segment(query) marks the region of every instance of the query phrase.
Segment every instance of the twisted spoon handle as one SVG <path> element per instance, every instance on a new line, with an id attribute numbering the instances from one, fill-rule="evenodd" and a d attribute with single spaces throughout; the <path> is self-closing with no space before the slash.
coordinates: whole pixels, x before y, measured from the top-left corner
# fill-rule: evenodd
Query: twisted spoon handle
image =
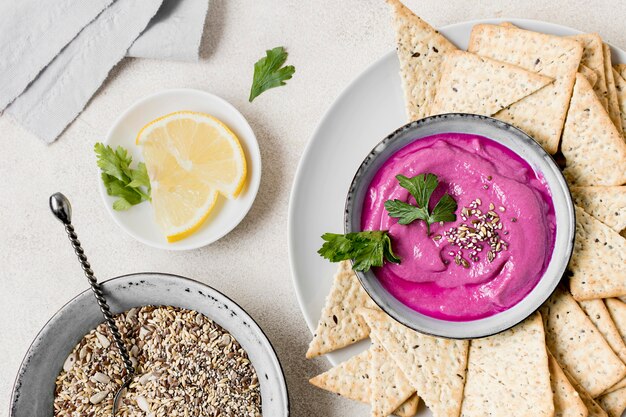
<path id="1" fill-rule="evenodd" d="M 115 343 L 122 358 L 127 372 L 127 379 L 134 374 L 134 369 L 129 354 L 123 341 L 119 330 L 111 313 L 101 288 L 93 272 L 78 238 L 71 223 L 71 207 L 68 199 L 62 193 L 55 193 L 50 198 L 50 207 L 54 215 L 63 223 L 69 239 L 92 289 L 98 304 L 110 331 L 113 336 Z"/>

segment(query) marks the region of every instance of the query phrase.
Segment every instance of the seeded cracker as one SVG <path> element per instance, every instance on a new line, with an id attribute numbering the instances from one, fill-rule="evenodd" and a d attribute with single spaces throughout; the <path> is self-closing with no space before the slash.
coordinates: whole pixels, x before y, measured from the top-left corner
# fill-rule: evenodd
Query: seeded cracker
<path id="1" fill-rule="evenodd" d="M 616 95 L 619 108 L 622 126 L 622 133 L 626 141 L 626 79 L 622 77 L 619 72 L 615 69 L 613 69 L 613 73 L 616 89 Z"/>
<path id="2" fill-rule="evenodd" d="M 566 160 L 565 177 L 571 185 L 620 185 L 626 182 L 626 143 L 597 98 L 586 79 L 578 74 L 562 137 L 561 149 Z"/>
<path id="3" fill-rule="evenodd" d="M 547 347 L 562 367 L 578 383 L 594 398 L 602 393 L 626 376 L 626 367 L 616 355 L 584 312 L 569 293 L 565 289 L 559 287 L 540 309 L 544 323 Z"/>
<path id="4" fill-rule="evenodd" d="M 589 412 L 579 394 L 573 386 L 554 357 L 548 352 L 548 358 L 549 364 L 551 385 L 553 394 L 555 412 L 554 417 L 587 417 Z"/>
<path id="5" fill-rule="evenodd" d="M 613 320 L 620 335 L 626 344 L 626 303 L 623 302 L 617 299 L 606 299 L 605 302 L 608 310 Z"/>
<path id="6" fill-rule="evenodd" d="M 579 383 L 575 381 L 575 380 L 565 369 L 561 368 L 565 374 L 569 381 L 579 394 L 588 411 L 588 417 L 608 417 L 608 415 L 602 408 L 586 391 Z"/>
<path id="7" fill-rule="evenodd" d="M 373 377 L 371 373 L 372 352 L 371 348 L 325 372 L 311 379 L 310 383 L 317 387 L 340 395 L 349 399 L 365 403 L 371 403 L 372 395 L 372 381 Z M 418 398 L 410 394 L 415 392 L 412 388 L 409 394 L 410 398 L 404 403 L 393 413 L 401 417 L 412 417 L 416 413 Z M 394 390 L 390 389 L 391 395 L 396 395 Z M 402 375 L 401 371 L 396 368 L 396 373 Z"/>
<path id="8" fill-rule="evenodd" d="M 534 417 L 552 417 L 555 411 L 553 399 L 543 323 L 540 314 L 535 313 L 519 325 L 497 335 L 471 341 L 468 362 L 468 380 L 463 401 L 462 416 L 466 417 L 499 416 Z M 501 394 L 496 397 L 492 396 L 494 389 Z M 492 401 L 483 401 L 491 395 Z"/>
<path id="9" fill-rule="evenodd" d="M 436 90 L 436 94 L 431 113 L 438 114 L 456 112 L 472 113 L 490 116 L 551 83 L 553 79 L 526 70 L 520 67 L 462 51 L 454 51 L 446 54 L 441 78 Z"/>
<path id="10" fill-rule="evenodd" d="M 389 356 L 381 344 L 374 339 L 370 351 L 371 402 L 371 417 L 385 417 L 389 415 L 408 399 L 415 391 L 403 373 Z"/>
<path id="11" fill-rule="evenodd" d="M 622 78 L 626 79 L 626 64 L 616 64 L 612 67 L 621 75 Z"/>
<path id="12" fill-rule="evenodd" d="M 528 96 L 496 114 L 495 117 L 518 127 L 534 137 L 550 154 L 557 151 L 570 96 L 583 51 L 581 44 L 575 40 L 528 31 L 513 27 L 480 24 L 474 26 L 471 33 L 468 51 L 500 61 L 506 62 L 555 79 L 554 83 Z"/>
<path id="13" fill-rule="evenodd" d="M 590 80 L 590 84 L 593 85 L 593 89 L 604 108 L 608 110 L 608 94 L 604 58 L 603 43 L 601 37 L 596 33 L 585 33 L 568 37 L 580 42 L 583 47 L 583 53 L 581 63 L 594 71 L 597 77 L 595 85 Z"/>
<path id="14" fill-rule="evenodd" d="M 607 81 L 608 101 L 608 112 L 610 117 L 614 124 L 621 133 L 622 129 L 621 118 L 615 83 L 611 61 L 611 51 L 609 45 L 604 43 L 603 44 L 604 61 L 605 71 L 605 76 Z"/>
<path id="15" fill-rule="evenodd" d="M 401 325 L 383 312 L 362 308 L 358 310 L 364 317 L 371 329 L 372 337 L 378 339 L 411 383 L 435 417 L 458 417 L 460 412 L 467 363 L 468 341 L 437 338 L 421 334 Z"/>
<path id="16" fill-rule="evenodd" d="M 626 408 L 626 388 L 621 389 L 602 396 L 598 400 L 599 404 L 605 409 L 610 417 L 620 417 Z"/>
<path id="17" fill-rule="evenodd" d="M 598 75 L 592 70 L 588 67 L 582 64 L 579 67 L 578 72 L 582 74 L 589 82 L 591 86 L 595 88 L 595 86 L 598 81 Z"/>
<path id="18" fill-rule="evenodd" d="M 433 114 L 431 108 L 435 95 L 436 86 L 440 78 L 442 66 L 442 59 L 444 54 L 458 49 L 437 31 L 412 12 L 398 0 L 387 0 L 392 9 L 393 25 L 396 33 L 397 47 L 397 53 L 400 64 L 400 70 L 405 98 L 405 104 L 409 121 L 417 120 Z"/>
<path id="19" fill-rule="evenodd" d="M 576 300 L 585 300 L 599 298 L 614 297 L 626 295 L 626 249 L 626 240 L 606 225 L 594 218 L 578 207 L 576 207 L 576 233 L 574 250 L 568 268 L 570 272 L 570 290 Z"/>
<path id="20" fill-rule="evenodd" d="M 611 228 L 618 233 L 626 228 L 626 186 L 586 186 L 582 187 L 569 187 L 575 204 L 580 207 L 587 213 L 591 215 Z"/>
<path id="21" fill-rule="evenodd" d="M 579 304 L 593 323 L 597 328 L 612 349 L 623 362 L 626 363 L 626 346 L 602 299 L 596 299 L 594 300 L 580 301 Z M 626 377 L 608 389 L 605 393 L 614 391 L 626 387 Z"/>
<path id="22" fill-rule="evenodd" d="M 349 261 L 344 261 L 339 264 L 338 270 L 334 278 L 333 285 L 327 298 L 313 339 L 306 354 L 306 358 L 312 358 L 341 348 L 367 338 L 369 334 L 369 329 L 361 316 L 355 313 L 356 307 L 378 308 L 362 287 L 350 265 Z"/>

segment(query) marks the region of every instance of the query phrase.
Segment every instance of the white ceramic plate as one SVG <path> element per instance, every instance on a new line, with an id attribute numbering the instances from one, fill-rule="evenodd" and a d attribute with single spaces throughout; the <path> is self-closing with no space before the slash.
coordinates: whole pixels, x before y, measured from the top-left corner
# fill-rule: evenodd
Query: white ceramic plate
<path id="1" fill-rule="evenodd" d="M 344 90 L 324 116 L 309 142 L 301 159 L 292 189 L 289 211 L 289 248 L 291 268 L 297 297 L 305 319 L 312 333 L 315 329 L 325 298 L 329 291 L 336 266 L 321 258 L 316 252 L 323 242 L 319 237 L 326 232 L 343 233 L 344 202 L 352 179 L 362 161 L 376 144 L 390 133 L 407 122 L 396 53 L 391 51 L 368 68 Z M 497 23 L 508 21 L 522 28 L 562 36 L 582 33 L 577 30 L 555 24 L 532 20 L 516 19 L 486 19 L 455 24 L 441 28 L 441 33 L 462 49 L 466 49 L 472 27 L 479 23 Z M 370 342 L 362 342 L 326 356 L 334 366 L 365 349 Z M 613 47 L 613 62 L 626 62 L 626 52 Z M 419 416 L 432 415 L 422 408 Z"/>
<path id="2" fill-rule="evenodd" d="M 243 189 L 237 199 L 229 200 L 220 195 L 212 212 L 198 231 L 189 237 L 178 242 L 168 243 L 155 221 L 150 203 L 143 203 L 122 212 L 111 209 L 115 198 L 107 195 L 104 185 L 99 181 L 100 191 L 107 210 L 115 222 L 125 231 L 139 241 L 147 245 L 167 250 L 186 250 L 195 249 L 209 244 L 224 236 L 240 223 L 250 209 L 258 191 L 261 175 L 261 158 L 257 140 L 253 131 L 241 113 L 228 102 L 212 94 L 203 91 L 190 89 L 176 89 L 163 91 L 147 97 L 135 103 L 118 118 L 106 136 L 105 143 L 113 147 L 120 145 L 127 148 L 135 163 L 143 160 L 140 147 L 135 144 L 135 139 L 141 128 L 151 121 L 159 117 L 176 111 L 187 110 L 207 113 L 216 117 L 226 124 L 238 137 L 244 150 L 247 163 L 248 175 Z"/>

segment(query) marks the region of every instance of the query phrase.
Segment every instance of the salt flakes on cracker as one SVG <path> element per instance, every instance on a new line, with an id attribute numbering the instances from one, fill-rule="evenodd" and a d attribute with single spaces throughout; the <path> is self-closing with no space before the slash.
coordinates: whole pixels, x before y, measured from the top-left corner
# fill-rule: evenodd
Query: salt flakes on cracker
<path id="1" fill-rule="evenodd" d="M 562 137 L 561 149 L 566 161 L 566 167 L 563 174 L 571 185 L 620 185 L 626 182 L 626 143 L 595 94 L 588 82 L 582 75 L 578 75 L 576 81 Z"/>
<path id="2" fill-rule="evenodd" d="M 309 346 L 306 357 L 311 358 L 336 350 L 367 338 L 369 334 L 369 329 L 361 317 L 354 313 L 357 307 L 363 307 L 378 308 L 360 284 L 348 261 L 344 261 L 339 264 L 330 293 L 327 298 L 314 337 Z"/>
<path id="3" fill-rule="evenodd" d="M 386 350 L 406 376 L 431 411 L 435 417 L 458 417 L 460 411 L 467 363 L 468 341 L 445 339 L 423 335 L 400 324 L 384 313 L 369 309 L 359 309 L 371 330 L 372 336 L 380 341 Z"/>
<path id="4" fill-rule="evenodd" d="M 555 79 L 553 83 L 534 93 L 496 114 L 496 118 L 515 125 L 533 137 L 551 154 L 557 151 L 570 96 L 583 51 L 581 44 L 575 40 L 528 31 L 514 27 L 482 24 L 473 26 L 468 51 L 500 61 L 506 62 Z"/>
<path id="5" fill-rule="evenodd" d="M 618 233 L 626 228 L 626 186 L 575 186 L 570 188 L 571 193 L 574 203 L 581 208 L 587 213 L 608 226 Z"/>
<path id="6" fill-rule="evenodd" d="M 544 324 L 546 335 L 546 345 L 562 367 L 593 397 L 598 396 L 626 376 L 626 366 L 613 351 L 594 325 L 569 293 L 560 287 L 540 309 Z"/>
<path id="7" fill-rule="evenodd" d="M 574 249 L 569 263 L 570 277 L 570 291 L 576 300 L 585 300 L 599 298 L 614 297 L 626 295 L 626 247 L 626 240 L 616 232 L 581 209 L 576 206 L 576 228 Z"/>
<path id="8" fill-rule="evenodd" d="M 400 64 L 400 70 L 405 97 L 406 110 L 410 121 L 417 120 L 433 114 L 431 108 L 435 95 L 436 87 L 440 77 L 444 54 L 457 49 L 454 45 L 433 28 L 416 15 L 398 0 L 387 0 L 392 9 L 393 25 L 396 33 L 397 47 L 397 53 Z"/>
<path id="9" fill-rule="evenodd" d="M 490 116 L 553 82 L 552 78 L 540 75 L 517 66 L 483 57 L 471 53 L 460 51 L 454 51 L 446 54 L 441 78 L 437 86 L 432 112 L 436 114 L 457 112 L 466 113 L 471 113 Z"/>
<path id="10" fill-rule="evenodd" d="M 471 341 L 468 362 L 468 377 L 461 415 L 465 417 L 476 417 L 488 415 L 499 416 L 506 416 L 510 415 L 534 417 L 553 417 L 554 407 L 548 360 L 545 344 L 545 336 L 541 316 L 536 312 L 523 322 L 513 328 L 496 335 Z M 481 401 L 492 394 L 494 388 L 502 394 L 493 401 Z"/>

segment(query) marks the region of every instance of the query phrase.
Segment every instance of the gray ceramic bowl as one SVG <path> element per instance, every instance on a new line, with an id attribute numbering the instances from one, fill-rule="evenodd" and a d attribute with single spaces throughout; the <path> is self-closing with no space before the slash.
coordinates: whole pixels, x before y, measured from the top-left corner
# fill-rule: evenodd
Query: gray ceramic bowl
<path id="1" fill-rule="evenodd" d="M 501 332 L 521 322 L 536 310 L 552 293 L 562 278 L 572 253 L 575 229 L 575 214 L 568 187 L 557 165 L 538 143 L 522 131 L 510 125 L 492 118 L 476 115 L 455 113 L 433 116 L 410 123 L 400 128 L 379 143 L 363 161 L 352 182 L 347 197 L 345 215 L 345 233 L 360 231 L 363 202 L 370 183 L 377 171 L 388 158 L 401 148 L 415 140 L 436 134 L 449 132 L 473 134 L 486 137 L 508 148 L 525 160 L 536 171 L 543 175 L 551 192 L 556 215 L 556 233 L 555 246 L 551 260 L 543 276 L 533 290 L 521 301 L 510 309 L 482 319 L 460 322 L 441 320 L 421 314 L 401 303 L 384 288 L 371 270 L 365 273 L 356 272 L 361 284 L 378 306 L 399 322 L 422 333 L 443 337 L 460 339 L 484 337 Z"/>
<path id="2" fill-rule="evenodd" d="M 102 286 L 114 315 L 135 307 L 150 305 L 165 305 L 194 310 L 213 320 L 232 334 L 248 354 L 260 381 L 263 416 L 285 417 L 289 416 L 289 401 L 284 375 L 274 349 L 261 329 L 247 313 L 233 301 L 211 287 L 184 277 L 166 274 L 150 273 L 141 273 L 117 277 L 103 282 Z M 62 307 L 49 321 L 35 338 L 22 363 L 13 389 L 10 413 L 10 417 L 53 417 L 53 399 L 56 379 L 66 358 L 83 336 L 104 321 L 90 289 L 86 290 Z"/>

